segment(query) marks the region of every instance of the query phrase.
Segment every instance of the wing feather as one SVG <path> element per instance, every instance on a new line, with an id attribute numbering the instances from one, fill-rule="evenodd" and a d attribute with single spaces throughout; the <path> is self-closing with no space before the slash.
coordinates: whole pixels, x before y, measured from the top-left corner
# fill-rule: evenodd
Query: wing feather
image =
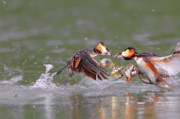
<path id="1" fill-rule="evenodd" d="M 170 76 L 178 74 L 180 71 L 180 41 L 177 45 L 177 47 L 175 49 L 174 53 L 171 55 L 163 57 L 153 56 L 155 57 L 148 58 L 157 69 L 158 71 L 159 72 L 163 74 L 166 74 Z"/>
<path id="2" fill-rule="evenodd" d="M 85 75 L 94 79 L 95 81 L 97 76 L 100 80 L 104 79 L 108 79 L 107 78 L 109 75 L 109 73 L 102 67 L 95 62 L 89 55 L 85 54 L 81 54 L 81 62 L 78 67 L 81 71 L 79 71 L 85 74 Z"/>

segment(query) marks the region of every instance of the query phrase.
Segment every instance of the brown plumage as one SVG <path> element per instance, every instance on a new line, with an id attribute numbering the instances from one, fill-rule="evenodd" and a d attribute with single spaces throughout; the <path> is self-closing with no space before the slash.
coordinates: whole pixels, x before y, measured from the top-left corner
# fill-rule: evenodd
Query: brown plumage
<path id="1" fill-rule="evenodd" d="M 79 73 L 86 76 L 91 78 L 95 80 L 98 79 L 102 80 L 103 79 L 107 79 L 110 75 L 107 70 L 100 66 L 93 58 L 99 55 L 110 55 L 111 57 L 111 52 L 109 52 L 108 48 L 104 45 L 105 44 L 101 42 L 97 44 L 96 44 L 93 50 L 85 49 L 81 50 L 78 52 L 73 56 L 70 59 L 67 63 L 67 65 L 56 73 L 56 75 L 60 74 L 65 68 L 68 70 L 70 70 L 70 77 L 77 73 Z"/>
<path id="2" fill-rule="evenodd" d="M 90 56 L 91 51 L 87 49 L 84 49 L 80 51 L 73 56 L 67 64 L 67 69 L 71 69 L 70 70 L 72 74 L 79 73 L 84 74 L 84 75 L 93 79 L 96 80 L 98 76 L 98 79 L 102 80 L 103 79 L 107 79 L 108 75 L 109 76 L 111 75 L 102 67 L 93 59 Z"/>

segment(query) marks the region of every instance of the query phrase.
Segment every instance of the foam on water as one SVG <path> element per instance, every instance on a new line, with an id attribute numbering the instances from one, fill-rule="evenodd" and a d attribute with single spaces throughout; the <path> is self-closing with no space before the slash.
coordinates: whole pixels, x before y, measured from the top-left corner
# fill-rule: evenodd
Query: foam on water
<path id="1" fill-rule="evenodd" d="M 119 83 L 125 83 L 125 81 L 123 80 L 115 80 L 115 79 L 111 77 L 107 80 L 93 80 L 89 78 L 85 77 L 84 77 L 78 85 L 83 87 L 83 86 L 87 88 L 94 88 L 103 89 L 111 86 Z"/>
<path id="2" fill-rule="evenodd" d="M 71 105 L 68 101 L 72 96 L 76 95 L 80 95 L 86 98 L 87 97 L 94 97 L 115 96 L 123 96 L 129 93 L 134 94 L 142 94 L 148 92 L 155 94 L 154 93 L 162 92 L 164 89 L 160 88 L 155 85 L 148 85 L 143 83 L 139 80 L 133 81 L 129 83 L 126 83 L 124 78 L 117 80 L 112 77 L 111 77 L 107 80 L 96 80 L 96 81 L 86 77 L 83 77 L 81 81 L 77 84 L 73 85 L 62 85 L 58 86 L 53 82 L 53 78 L 55 74 L 56 73 L 48 73 L 53 69 L 53 65 L 49 64 L 44 65 L 46 68 L 45 72 L 41 74 L 39 78 L 32 86 L 20 85 L 16 85 L 18 82 L 23 80 L 23 76 L 21 75 L 15 76 L 9 80 L 7 81 L 1 81 L 0 84 L 0 91 L 1 89 L 0 96 L 1 94 L 0 100 L 0 104 L 43 104 L 50 105 L 54 104 Z M 171 95 L 175 94 L 179 95 L 180 91 L 179 87 L 180 77 L 178 76 L 173 76 L 175 77 L 166 78 L 165 80 L 170 84 L 174 86 L 175 88 L 171 90 L 165 90 L 166 94 Z"/>
<path id="3" fill-rule="evenodd" d="M 138 80 L 139 81 L 134 81 L 127 84 L 124 78 L 117 80 L 115 78 L 111 77 L 107 80 L 93 80 L 89 78 L 85 77 L 83 77 L 81 81 L 79 83 L 72 86 L 70 85 L 62 85 L 58 86 L 54 83 L 53 82 L 53 78 L 56 73 L 49 73 L 50 70 L 54 68 L 53 65 L 49 64 L 45 64 L 44 66 L 46 67 L 45 73 L 42 73 L 40 77 L 34 84 L 32 87 L 33 88 L 52 88 L 50 89 L 56 88 L 60 88 L 67 91 L 66 93 L 77 92 L 75 93 L 84 92 L 91 92 L 92 95 L 97 95 L 97 92 L 101 92 L 99 93 L 103 95 L 110 94 L 116 94 L 117 91 L 119 91 L 123 94 L 128 93 L 136 93 L 150 91 L 159 91 L 163 88 L 158 87 L 155 85 L 149 85 L 145 84 Z M 169 83 L 176 86 L 179 78 L 178 76 L 174 77 L 171 77 L 165 80 Z"/>
<path id="4" fill-rule="evenodd" d="M 10 80 L 5 80 L 0 82 L 2 84 L 11 84 L 12 85 L 17 83 L 18 82 L 23 80 L 23 76 L 21 75 L 17 76 L 12 77 Z"/>
<path id="5" fill-rule="evenodd" d="M 44 65 L 46 69 L 44 74 L 43 72 L 39 78 L 32 87 L 35 88 L 55 88 L 56 86 L 53 82 L 53 78 L 56 73 L 52 73 L 52 74 L 48 72 L 53 68 L 53 65 L 49 64 L 46 64 Z"/>

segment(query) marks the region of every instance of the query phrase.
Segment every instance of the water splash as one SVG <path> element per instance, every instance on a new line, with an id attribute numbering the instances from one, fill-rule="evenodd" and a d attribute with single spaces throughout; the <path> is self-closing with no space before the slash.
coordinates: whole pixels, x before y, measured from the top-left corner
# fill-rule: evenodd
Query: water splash
<path id="1" fill-rule="evenodd" d="M 2 84 L 9 84 L 13 85 L 17 83 L 18 82 L 23 80 L 23 76 L 21 75 L 17 76 L 14 77 L 9 80 L 4 81 L 0 82 Z"/>
<path id="2" fill-rule="evenodd" d="M 56 72 L 51 74 L 51 73 L 48 72 L 55 67 L 52 66 L 54 65 L 48 64 L 46 64 L 44 65 L 46 69 L 44 74 L 43 72 L 39 78 L 32 87 L 35 88 L 56 88 L 56 86 L 53 82 L 53 77 L 55 76 Z"/>
<path id="3" fill-rule="evenodd" d="M 54 66 L 50 64 L 46 64 L 44 65 L 46 69 L 45 73 L 48 73 L 52 68 L 53 70 Z"/>

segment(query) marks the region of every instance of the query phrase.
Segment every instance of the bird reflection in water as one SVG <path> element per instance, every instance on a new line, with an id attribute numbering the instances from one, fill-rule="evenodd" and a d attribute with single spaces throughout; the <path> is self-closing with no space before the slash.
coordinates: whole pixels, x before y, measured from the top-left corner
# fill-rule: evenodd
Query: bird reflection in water
<path id="1" fill-rule="evenodd" d="M 152 118 L 156 118 L 157 114 L 158 114 L 156 110 L 156 102 L 157 102 L 159 98 L 157 97 L 159 96 L 154 93 L 150 93 L 142 94 L 138 95 L 128 93 L 123 96 L 114 96 L 108 97 L 110 96 L 100 97 L 94 97 L 92 98 L 80 96 L 75 96 L 71 97 L 72 109 L 72 118 L 75 119 L 79 119 L 83 117 L 89 118 L 108 119 L 115 119 L 119 118 L 120 119 L 126 119 L 143 118 L 148 117 Z"/>

